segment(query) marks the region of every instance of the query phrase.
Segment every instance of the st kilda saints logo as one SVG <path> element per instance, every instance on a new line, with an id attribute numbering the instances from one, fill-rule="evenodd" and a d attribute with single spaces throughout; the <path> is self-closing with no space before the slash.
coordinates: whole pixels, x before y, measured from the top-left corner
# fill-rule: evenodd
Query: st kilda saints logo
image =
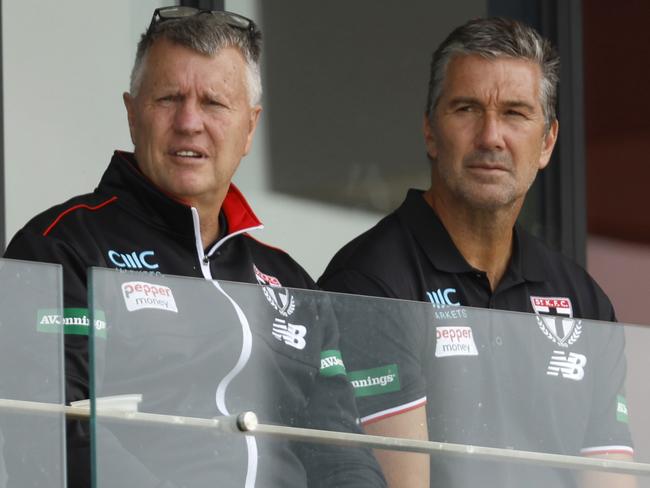
<path id="1" fill-rule="evenodd" d="M 295 302 L 294 298 L 290 293 L 288 289 L 284 288 L 276 277 L 263 273 L 254 264 L 253 266 L 254 272 L 258 283 L 262 286 L 263 293 L 273 308 L 279 312 L 282 316 L 287 317 L 293 313 L 295 308 Z"/>
<path id="2" fill-rule="evenodd" d="M 562 297 L 539 297 L 531 296 L 530 298 L 533 309 L 536 315 L 537 322 L 540 329 L 548 339 L 562 347 L 567 347 L 575 343 L 580 337 L 582 330 L 581 320 L 573 319 L 572 305 L 570 299 Z"/>

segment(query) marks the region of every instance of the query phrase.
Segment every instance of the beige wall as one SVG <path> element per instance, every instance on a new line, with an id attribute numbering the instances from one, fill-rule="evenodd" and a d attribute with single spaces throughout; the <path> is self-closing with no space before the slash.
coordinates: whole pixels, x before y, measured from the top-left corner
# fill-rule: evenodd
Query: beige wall
<path id="1" fill-rule="evenodd" d="M 592 275 L 611 299 L 616 310 L 618 320 L 626 323 L 650 325 L 650 309 L 647 302 L 650 294 L 650 245 L 645 245 L 605 238 L 592 236 L 588 241 L 587 257 L 588 263 L 587 268 Z"/>

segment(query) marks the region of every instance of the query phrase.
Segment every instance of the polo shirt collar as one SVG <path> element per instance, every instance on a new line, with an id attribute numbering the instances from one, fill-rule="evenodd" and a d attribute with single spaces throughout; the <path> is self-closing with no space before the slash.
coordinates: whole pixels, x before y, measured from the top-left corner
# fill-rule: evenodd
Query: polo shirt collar
<path id="1" fill-rule="evenodd" d="M 467 273 L 476 271 L 464 258 L 453 242 L 449 234 L 436 214 L 429 204 L 425 201 L 422 190 L 410 189 L 407 194 L 406 199 L 397 211 L 399 218 L 406 224 L 430 262 L 438 270 L 450 273 Z"/>
<path id="2" fill-rule="evenodd" d="M 449 234 L 433 209 L 424 199 L 422 190 L 410 189 L 403 204 L 397 210 L 398 217 L 405 223 L 432 265 L 440 271 L 457 274 L 466 273 L 474 273 L 478 271 L 468 263 L 456 247 Z M 508 275 L 516 280 L 522 279 L 526 281 L 544 281 L 546 277 L 546 272 L 542 263 L 539 258 L 538 247 L 542 245 L 532 236 L 517 224 L 514 229 L 514 238 L 513 254 L 504 277 Z"/>
<path id="3" fill-rule="evenodd" d="M 534 282 L 542 282 L 547 280 L 547 271 L 540 257 L 545 253 L 542 252 L 543 244 L 523 228 L 520 224 L 516 224 L 514 230 L 514 242 L 513 255 L 509 267 L 518 271 L 524 280 Z"/>

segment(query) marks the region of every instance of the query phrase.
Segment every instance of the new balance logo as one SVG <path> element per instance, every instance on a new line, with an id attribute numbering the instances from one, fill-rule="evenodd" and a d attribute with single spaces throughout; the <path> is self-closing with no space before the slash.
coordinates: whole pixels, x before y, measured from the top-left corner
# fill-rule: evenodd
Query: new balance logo
<path id="1" fill-rule="evenodd" d="M 444 289 L 439 289 L 435 291 L 426 292 L 426 294 L 433 307 L 438 308 L 449 306 L 460 306 L 460 302 L 456 301 L 451 301 L 454 299 L 450 296 L 457 293 L 455 288 L 448 288 Z"/>
<path id="2" fill-rule="evenodd" d="M 583 379 L 585 374 L 584 369 L 587 362 L 587 358 L 584 355 L 572 352 L 567 355 L 565 351 L 559 350 L 555 350 L 549 364 L 547 371 L 547 375 L 554 376 L 560 376 L 564 378 L 579 381 Z"/>
<path id="3" fill-rule="evenodd" d="M 273 325 L 272 335 L 277 339 L 292 347 L 301 350 L 305 348 L 306 344 L 305 336 L 307 331 L 305 326 L 302 325 L 292 324 L 282 319 L 276 318 Z"/>

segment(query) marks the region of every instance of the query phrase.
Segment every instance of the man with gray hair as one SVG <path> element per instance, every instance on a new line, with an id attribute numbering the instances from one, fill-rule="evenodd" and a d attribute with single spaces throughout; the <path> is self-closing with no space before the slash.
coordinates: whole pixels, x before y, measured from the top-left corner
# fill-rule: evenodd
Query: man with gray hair
<path id="1" fill-rule="evenodd" d="M 349 321 L 341 326 L 342 347 L 350 377 L 368 377 L 389 366 L 396 377 L 393 387 L 359 392 L 357 402 L 365 429 L 370 433 L 561 454 L 631 459 L 633 450 L 628 428 L 624 392 L 625 366 L 623 328 L 606 327 L 583 329 L 575 318 L 615 321 L 613 308 L 607 297 L 583 269 L 541 243 L 515 223 L 536 173 L 547 166 L 559 132 L 555 111 L 559 59 L 550 44 L 529 26 L 511 19 L 475 19 L 455 29 L 435 51 L 431 66 L 429 90 L 423 125 L 425 145 L 431 164 L 431 185 L 427 191 L 410 190 L 402 206 L 350 243 L 334 257 L 318 283 L 326 290 L 429 302 L 433 307 L 427 320 L 404 315 L 374 324 Z M 573 472 L 563 470 L 431 456 L 431 486 L 452 487 L 479 486 L 577 486 Z M 376 453 L 391 486 L 424 486 L 430 461 L 419 454 Z M 538 314 L 537 320 L 515 319 L 502 314 L 471 322 L 478 315 L 467 306 Z M 629 486 L 633 479 L 588 473 L 581 477 L 586 486 Z M 553 328 L 559 319 L 563 330 Z"/>
<path id="2" fill-rule="evenodd" d="M 264 245 L 248 235 L 263 227 L 231 180 L 242 158 L 249 152 L 261 111 L 261 88 L 259 64 L 261 34 L 253 21 L 237 14 L 184 7 L 156 8 L 150 25 L 139 42 L 129 93 L 123 95 L 135 153 L 116 151 L 96 190 L 51 208 L 31 220 L 12 240 L 4 257 L 58 263 L 63 266 L 65 317 L 82 318 L 74 323 L 88 324 L 87 269 L 94 266 L 146 273 L 138 276 L 145 281 L 158 273 L 265 285 L 291 298 L 286 287 L 315 289 L 307 273 L 283 251 Z M 233 380 L 228 392 L 236 391 L 238 404 L 253 410 L 266 404 L 265 391 L 273 392 L 279 400 L 264 413 L 266 420 L 280 424 L 360 433 L 351 389 L 338 351 L 336 323 L 317 318 L 305 304 L 297 302 L 281 316 L 277 304 L 257 290 L 261 303 L 250 311 L 230 300 L 229 314 L 253 327 L 252 351 L 264 350 L 274 383 L 258 388 Z M 132 456 L 120 441 L 101 450 L 99 462 L 120 461 L 110 486 L 160 487 L 165 486 L 333 486 L 385 486 L 382 474 L 368 450 L 322 447 L 288 442 L 271 451 L 257 450 L 255 438 L 239 436 L 243 451 L 233 443 L 217 448 L 217 436 L 209 436 L 207 454 L 219 470 L 207 471 L 193 455 L 197 446 L 174 444 L 174 432 L 154 440 L 168 446 L 167 458 L 145 463 L 147 452 Z M 225 415 L 212 388 L 232 370 L 218 368 L 224 357 L 232 357 L 232 345 L 225 341 L 211 349 L 208 385 L 194 385 L 190 376 L 171 383 L 168 370 L 148 379 L 172 390 L 185 404 L 206 403 L 202 408 L 211 416 Z M 83 400 L 89 396 L 88 327 L 65 326 L 66 401 Z M 72 421 L 68 425 L 68 474 L 71 487 L 90 487 L 87 426 Z M 131 346 L 131 355 L 121 358 L 127 365 L 134 360 L 185 367 L 178 357 L 195 357 L 186 340 L 175 340 L 166 345 L 173 351 L 163 358 L 151 341 Z M 285 324 L 289 314 L 296 325 L 284 334 L 274 334 L 274 324 Z M 192 322 L 190 309 L 173 316 L 177 323 Z M 216 327 L 235 325 L 222 316 L 212 317 Z M 150 471 L 151 463 L 163 468 L 161 473 Z M 261 466 L 274 468 L 270 478 Z M 135 439 L 135 444 L 147 444 L 144 439 Z M 237 335 L 235 343 L 245 341 Z"/>

